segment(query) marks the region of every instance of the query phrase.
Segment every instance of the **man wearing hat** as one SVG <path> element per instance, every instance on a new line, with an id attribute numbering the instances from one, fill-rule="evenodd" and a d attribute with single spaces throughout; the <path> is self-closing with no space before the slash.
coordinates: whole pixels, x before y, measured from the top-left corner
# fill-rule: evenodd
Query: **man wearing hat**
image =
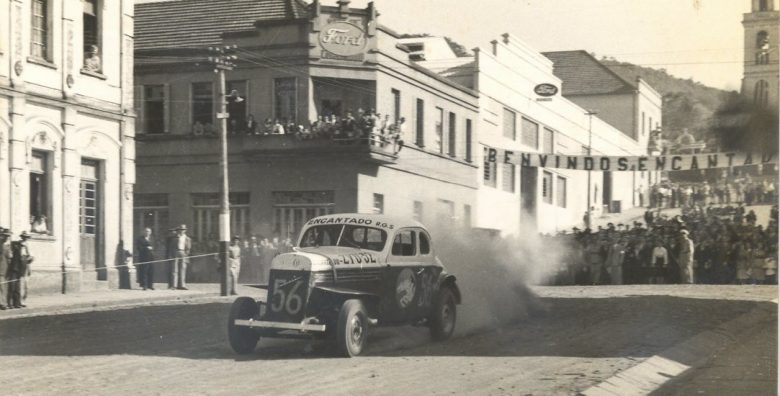
<path id="1" fill-rule="evenodd" d="M 186 234 L 187 229 L 186 225 L 183 224 L 176 228 L 176 235 L 172 239 L 173 260 L 171 264 L 170 272 L 171 280 L 170 289 L 175 288 L 181 290 L 187 290 L 186 283 L 186 274 L 187 266 L 191 249 L 191 240 Z"/>
<path id="2" fill-rule="evenodd" d="M 11 263 L 12 255 L 10 240 L 11 233 L 8 229 L 0 227 L 0 310 L 4 310 L 11 306 L 9 302 L 9 297 L 7 279 L 7 275 Z"/>
<path id="3" fill-rule="evenodd" d="M 30 236 L 25 230 L 20 235 L 20 240 L 11 244 L 12 256 L 8 279 L 9 285 L 10 305 L 15 308 L 22 308 L 27 306 L 25 304 L 27 295 L 27 279 L 30 273 L 30 265 L 33 261 L 33 257 L 30 255 L 27 242 Z"/>
<path id="4" fill-rule="evenodd" d="M 680 270 L 681 282 L 685 284 L 690 284 L 694 283 L 693 265 L 694 249 L 693 241 L 688 238 L 689 232 L 685 229 L 681 229 L 679 232 L 679 254 L 678 263 Z"/>

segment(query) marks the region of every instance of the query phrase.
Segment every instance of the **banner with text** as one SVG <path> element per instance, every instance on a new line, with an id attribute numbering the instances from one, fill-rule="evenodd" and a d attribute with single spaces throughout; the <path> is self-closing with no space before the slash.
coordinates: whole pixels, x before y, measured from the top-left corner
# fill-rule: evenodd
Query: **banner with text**
<path id="1" fill-rule="evenodd" d="M 773 154 L 743 153 L 714 153 L 679 155 L 642 156 L 604 156 L 570 155 L 524 152 L 499 149 L 485 146 L 485 158 L 487 162 L 509 163 L 521 166 L 554 168 L 576 170 L 615 171 L 676 171 L 709 169 L 751 165 L 777 163 L 777 156 Z"/>

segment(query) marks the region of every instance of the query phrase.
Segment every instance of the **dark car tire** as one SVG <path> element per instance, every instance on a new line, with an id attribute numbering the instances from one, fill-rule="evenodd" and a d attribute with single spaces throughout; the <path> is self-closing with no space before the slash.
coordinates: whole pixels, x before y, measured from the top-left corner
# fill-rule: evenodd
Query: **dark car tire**
<path id="1" fill-rule="evenodd" d="M 344 302 L 341 307 L 336 325 L 336 334 L 338 350 L 339 354 L 345 357 L 354 357 L 360 355 L 366 344 L 369 328 L 369 319 L 364 306 L 360 300 L 352 299 Z"/>
<path id="2" fill-rule="evenodd" d="M 231 348 L 238 354 L 248 354 L 254 351 L 260 336 L 258 332 L 248 327 L 235 325 L 235 319 L 248 319 L 255 318 L 259 313 L 259 308 L 255 300 L 249 297 L 239 297 L 233 303 L 230 310 L 228 322 L 228 337 Z"/>
<path id="3" fill-rule="evenodd" d="M 443 341 L 449 339 L 454 332 L 457 315 L 456 308 L 456 298 L 452 289 L 447 286 L 442 286 L 435 300 L 429 323 L 431 335 L 434 341 Z"/>

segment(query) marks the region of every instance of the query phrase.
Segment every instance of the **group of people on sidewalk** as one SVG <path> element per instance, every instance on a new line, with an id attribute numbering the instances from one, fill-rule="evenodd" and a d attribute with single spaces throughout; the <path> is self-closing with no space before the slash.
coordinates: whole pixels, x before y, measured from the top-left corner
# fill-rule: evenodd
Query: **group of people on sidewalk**
<path id="1" fill-rule="evenodd" d="M 151 228 L 144 228 L 143 234 L 136 239 L 135 246 L 137 258 L 135 264 L 138 284 L 144 290 L 154 290 L 154 276 L 155 264 L 162 263 L 167 264 L 168 284 L 168 290 L 188 290 L 186 283 L 187 268 L 192 250 L 192 240 L 187 234 L 187 225 L 181 225 L 168 231 L 172 233 L 166 238 L 166 257 L 162 260 L 155 259 L 154 250 L 154 242 Z M 240 245 L 241 240 L 240 236 L 234 236 L 228 248 L 228 264 L 230 268 L 231 279 L 229 279 L 230 293 L 235 296 L 238 277 L 241 266 L 241 255 L 242 249 Z M 217 268 L 218 272 L 223 268 L 221 264 Z"/>
<path id="2" fill-rule="evenodd" d="M 186 281 L 186 276 L 192 245 L 191 239 L 187 234 L 187 225 L 181 225 L 175 228 L 169 229 L 170 234 L 166 239 L 165 260 L 156 260 L 154 253 L 154 242 L 151 228 L 145 228 L 142 235 L 136 239 L 135 248 L 137 259 L 135 265 L 138 283 L 144 290 L 154 290 L 154 276 L 155 264 L 162 263 L 166 264 L 168 277 L 168 290 L 187 290 Z"/>
<path id="3" fill-rule="evenodd" d="M 31 264 L 33 259 L 26 241 L 31 237 L 25 230 L 19 236 L 19 240 L 15 241 L 11 240 L 12 234 L 10 230 L 6 228 L 0 227 L 0 310 L 4 310 L 12 308 L 22 308 L 26 307 L 27 290 L 27 281 L 30 275 Z"/>

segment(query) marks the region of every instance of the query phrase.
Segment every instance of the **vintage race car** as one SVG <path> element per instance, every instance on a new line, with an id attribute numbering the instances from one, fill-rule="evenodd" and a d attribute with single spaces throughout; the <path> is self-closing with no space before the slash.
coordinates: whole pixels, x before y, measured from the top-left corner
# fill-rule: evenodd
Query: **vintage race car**
<path id="1" fill-rule="evenodd" d="M 279 255 L 272 260 L 266 303 L 247 297 L 239 297 L 233 303 L 229 314 L 228 331 L 230 345 L 236 353 L 245 354 L 253 352 L 260 337 L 325 338 L 334 341 L 340 354 L 349 357 L 359 355 L 365 347 L 370 328 L 374 326 L 411 324 L 428 326 L 433 340 L 445 340 L 451 336 L 455 328 L 456 305 L 461 303 L 461 295 L 454 276 L 447 273 L 436 255 L 430 234 L 423 225 L 417 222 L 376 215 L 350 214 L 335 214 L 313 218 L 304 225 L 297 246 L 293 252 Z"/>

